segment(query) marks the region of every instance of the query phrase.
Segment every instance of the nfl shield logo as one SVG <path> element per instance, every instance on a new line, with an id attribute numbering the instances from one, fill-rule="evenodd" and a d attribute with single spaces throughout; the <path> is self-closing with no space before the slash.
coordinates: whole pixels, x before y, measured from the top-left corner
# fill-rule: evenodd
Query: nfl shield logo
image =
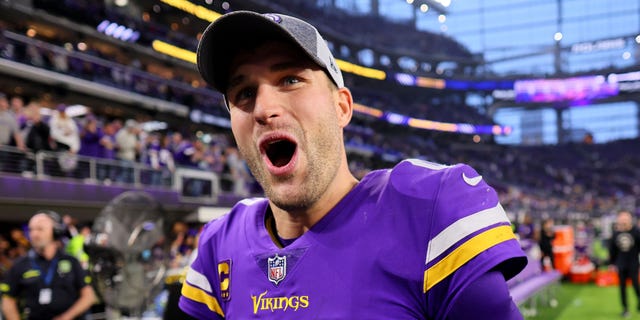
<path id="1" fill-rule="evenodd" d="M 268 258 L 268 267 L 267 271 L 268 275 L 268 279 L 276 285 L 285 278 L 286 274 L 286 256 L 279 257 L 277 253 L 274 257 Z"/>

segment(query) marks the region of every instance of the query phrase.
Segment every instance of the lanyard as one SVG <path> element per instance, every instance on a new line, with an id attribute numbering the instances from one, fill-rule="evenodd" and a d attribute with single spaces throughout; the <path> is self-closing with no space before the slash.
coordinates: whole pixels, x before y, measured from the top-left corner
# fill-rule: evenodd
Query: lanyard
<path id="1" fill-rule="evenodd" d="M 55 271 L 57 264 L 58 259 L 56 256 L 51 262 L 48 269 L 47 273 L 44 276 L 44 283 L 46 287 L 50 287 L 50 286 L 52 282 Z M 43 274 L 41 269 L 39 265 L 36 263 L 35 258 L 31 257 L 30 262 L 31 260 L 32 268 L 33 268 L 39 271 L 41 275 Z"/>

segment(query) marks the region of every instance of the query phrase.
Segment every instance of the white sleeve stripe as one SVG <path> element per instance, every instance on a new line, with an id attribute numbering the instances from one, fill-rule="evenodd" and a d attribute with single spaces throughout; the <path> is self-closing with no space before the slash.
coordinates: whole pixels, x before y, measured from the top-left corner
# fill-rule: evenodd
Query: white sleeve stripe
<path id="1" fill-rule="evenodd" d="M 200 288 L 210 294 L 213 294 L 211 285 L 210 284 L 205 275 L 202 274 L 190 267 L 186 275 L 186 281 L 190 284 Z"/>
<path id="2" fill-rule="evenodd" d="M 265 199 L 264 198 L 256 197 L 252 198 L 246 198 L 239 201 L 239 203 L 245 206 L 249 206 L 253 205 L 253 204 L 261 201 Z"/>
<path id="3" fill-rule="evenodd" d="M 407 162 L 408 162 L 415 166 L 418 166 L 434 170 L 440 170 L 448 168 L 449 166 L 442 164 L 419 159 L 410 158 L 408 159 L 403 160 Z"/>
<path id="4" fill-rule="evenodd" d="M 498 223 L 510 222 L 502 206 L 498 202 L 497 206 L 487 209 L 478 212 L 460 219 L 450 225 L 429 241 L 427 256 L 425 264 L 428 264 L 462 239 L 479 230 Z"/>

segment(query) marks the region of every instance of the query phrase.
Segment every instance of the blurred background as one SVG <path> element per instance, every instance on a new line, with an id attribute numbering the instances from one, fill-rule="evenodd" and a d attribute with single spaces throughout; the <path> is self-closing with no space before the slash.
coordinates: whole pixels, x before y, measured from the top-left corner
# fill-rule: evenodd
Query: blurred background
<path id="1" fill-rule="evenodd" d="M 91 229 L 99 217 L 109 216 L 107 208 L 128 192 L 139 192 L 162 208 L 159 212 L 165 227 L 165 239 L 147 244 L 149 251 L 162 240 L 170 248 L 165 269 L 176 271 L 185 266 L 201 225 L 225 212 L 240 198 L 263 195 L 236 149 L 221 96 L 202 81 L 195 67 L 195 49 L 204 28 L 222 14 L 237 10 L 285 13 L 311 21 L 322 32 L 337 60 L 356 102 L 355 116 L 345 133 L 350 168 L 359 178 L 374 169 L 389 167 L 408 156 L 445 164 L 470 163 L 495 189 L 536 269 L 511 284 L 513 288 L 551 269 L 538 263 L 540 234 L 545 218 L 554 221 L 556 266 L 562 278 L 525 290 L 519 305 L 529 319 L 609 319 L 618 315 L 615 281 L 604 269 L 615 213 L 624 208 L 638 217 L 637 199 L 640 194 L 640 115 L 637 102 L 640 97 L 640 1 L 590 0 L 243 0 L 64 0 L 0 0 L 0 112 L 15 118 L 20 130 L 9 132 L 7 123 L 0 123 L 0 233 L 3 245 L 3 271 L 29 247 L 24 234 L 26 221 L 39 208 L 53 209 L 66 216 L 70 238 L 85 226 Z M 154 302 L 157 292 L 142 303 L 148 317 L 161 317 L 166 305 L 166 289 L 163 302 Z M 167 283 L 179 283 L 166 272 Z"/>

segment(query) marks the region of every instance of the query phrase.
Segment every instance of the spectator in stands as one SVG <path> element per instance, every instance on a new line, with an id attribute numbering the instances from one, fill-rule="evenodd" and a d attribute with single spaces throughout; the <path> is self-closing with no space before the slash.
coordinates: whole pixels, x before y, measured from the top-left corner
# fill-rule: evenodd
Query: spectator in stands
<path id="1" fill-rule="evenodd" d="M 215 20 L 202 35 L 197 55 L 199 71 L 206 81 L 225 95 L 233 134 L 241 154 L 265 191 L 266 197 L 242 200 L 229 213 L 207 225 L 200 236 L 197 258 L 191 264 L 182 288 L 181 309 L 199 319 L 224 319 L 226 315 L 242 318 L 311 318 L 374 319 L 389 315 L 394 318 L 457 319 L 523 319 L 511 298 L 506 282 L 526 266 L 526 257 L 509 225 L 509 220 L 499 203 L 497 194 L 474 169 L 466 165 L 447 166 L 415 159 L 403 161 L 391 169 L 372 172 L 359 181 L 349 171 L 344 142 L 344 129 L 352 119 L 353 99 L 324 40 L 315 28 L 304 21 L 285 15 L 235 11 Z M 241 298 L 250 296 L 254 303 L 244 303 Z M 266 272 L 255 272 L 257 266 Z"/>
<path id="2" fill-rule="evenodd" d="M 50 134 L 55 143 L 55 150 L 59 152 L 63 152 L 67 151 L 76 154 L 80 148 L 80 139 L 78 126 L 74 120 L 66 114 L 66 105 L 60 104 L 55 111 L 49 121 L 49 125 L 51 130 Z"/>
<path id="3" fill-rule="evenodd" d="M 58 238 L 63 230 L 61 218 L 57 213 L 50 211 L 40 211 L 29 220 L 29 235 L 32 248 L 28 255 L 17 260 L 2 283 L 2 310 L 7 320 L 30 319 L 77 319 L 81 316 L 91 307 L 95 300 L 95 296 L 88 277 L 76 259 L 62 252 Z"/>
<path id="4" fill-rule="evenodd" d="M 637 307 L 640 312 L 640 287 L 638 277 L 640 266 L 639 258 L 640 250 L 640 232 L 633 222 L 633 218 L 630 211 L 624 210 L 618 213 L 613 235 L 609 245 L 610 258 L 609 263 L 610 269 L 617 271 L 619 282 L 621 303 L 623 308 L 622 317 L 630 317 L 627 299 L 627 279 L 630 279 L 634 291 L 637 299 Z"/>
<path id="5" fill-rule="evenodd" d="M 172 135 L 172 149 L 176 166 L 180 167 L 193 168 L 197 167 L 197 162 L 194 161 L 193 157 L 196 151 L 191 140 L 183 136 L 183 134 L 179 132 L 174 132 Z"/>
<path id="6" fill-rule="evenodd" d="M 27 125 L 25 129 L 26 135 L 26 147 L 35 153 L 42 150 L 47 151 L 52 151 L 50 139 L 50 128 L 48 124 L 42 120 L 41 108 L 39 104 L 32 102 L 26 107 Z"/>
<path id="7" fill-rule="evenodd" d="M 133 183 L 133 166 L 136 162 L 141 145 L 139 139 L 140 128 L 138 122 L 132 119 L 128 119 L 125 123 L 124 127 L 118 131 L 115 137 L 117 149 L 117 157 L 121 162 L 121 171 L 117 180 L 120 182 L 129 183 Z"/>
<path id="8" fill-rule="evenodd" d="M 52 64 L 53 70 L 65 74 L 69 72 L 69 69 L 68 54 L 66 50 L 56 50 L 54 51 L 50 51 L 49 54 L 49 58 Z"/>
<path id="9" fill-rule="evenodd" d="M 102 129 L 99 125 L 97 118 L 93 114 L 87 115 L 83 126 L 80 132 L 81 148 L 80 146 L 79 154 L 90 157 L 97 157 L 101 156 L 102 150 L 102 146 L 100 143 L 104 135 Z"/>
<path id="10" fill-rule="evenodd" d="M 28 63 L 34 66 L 42 68 L 46 68 L 47 64 L 43 55 L 40 48 L 33 44 L 28 44 L 26 48 L 26 58 Z"/>
<path id="11" fill-rule="evenodd" d="M 102 138 L 100 140 L 101 149 L 101 153 L 100 158 L 107 160 L 116 160 L 116 140 L 115 138 L 117 130 L 115 121 L 108 123 L 104 125 Z M 98 180 L 108 183 L 115 179 L 115 170 L 113 164 L 108 162 L 102 163 L 103 162 L 97 164 L 97 172 Z"/>
<path id="12" fill-rule="evenodd" d="M 72 176 L 76 169 L 78 164 L 77 154 L 80 148 L 80 139 L 78 126 L 74 119 L 67 114 L 65 104 L 60 104 L 49 120 L 50 132 L 51 137 L 55 143 L 55 149 L 58 153 L 57 158 L 59 172 L 52 173 L 53 175 Z"/>
<path id="13" fill-rule="evenodd" d="M 224 169 L 226 160 L 220 143 L 215 143 L 210 146 L 210 157 L 211 157 L 209 161 L 210 165 L 210 170 L 218 175 L 222 174 Z"/>
<path id="14" fill-rule="evenodd" d="M 23 97 L 19 95 L 13 95 L 10 100 L 10 109 L 14 116 L 18 122 L 21 130 L 22 129 L 23 129 L 27 121 L 25 113 L 25 106 Z"/>
<path id="15" fill-rule="evenodd" d="M 164 136 L 161 140 L 161 147 L 158 153 L 158 160 L 160 167 L 164 168 L 162 174 L 163 185 L 171 185 L 173 173 L 175 172 L 175 164 L 173 154 L 169 148 L 170 138 Z"/>
<path id="16" fill-rule="evenodd" d="M 147 145 L 148 151 L 148 163 L 154 170 L 151 174 L 151 185 L 167 185 L 170 180 L 170 175 L 174 172 L 175 168 L 173 159 L 173 155 L 166 146 L 169 141 L 160 135 L 161 134 L 154 133 L 149 135 L 151 140 Z"/>
<path id="17" fill-rule="evenodd" d="M 6 147 L 10 145 L 12 138 L 15 142 L 16 146 L 20 152 L 26 151 L 26 149 L 22 135 L 20 133 L 19 125 L 15 117 L 9 109 L 9 104 L 6 95 L 0 91 L 0 148 Z M 0 171 L 14 171 L 16 166 L 16 162 L 19 156 L 16 152 L 12 152 L 6 149 L 0 149 L 0 167 Z"/>
<path id="18" fill-rule="evenodd" d="M 245 197 L 249 195 L 248 183 L 251 176 L 249 172 L 248 168 L 245 162 L 238 153 L 238 149 L 234 147 L 230 146 L 226 149 L 225 156 L 226 161 L 233 183 L 233 193 L 239 196 Z"/>

